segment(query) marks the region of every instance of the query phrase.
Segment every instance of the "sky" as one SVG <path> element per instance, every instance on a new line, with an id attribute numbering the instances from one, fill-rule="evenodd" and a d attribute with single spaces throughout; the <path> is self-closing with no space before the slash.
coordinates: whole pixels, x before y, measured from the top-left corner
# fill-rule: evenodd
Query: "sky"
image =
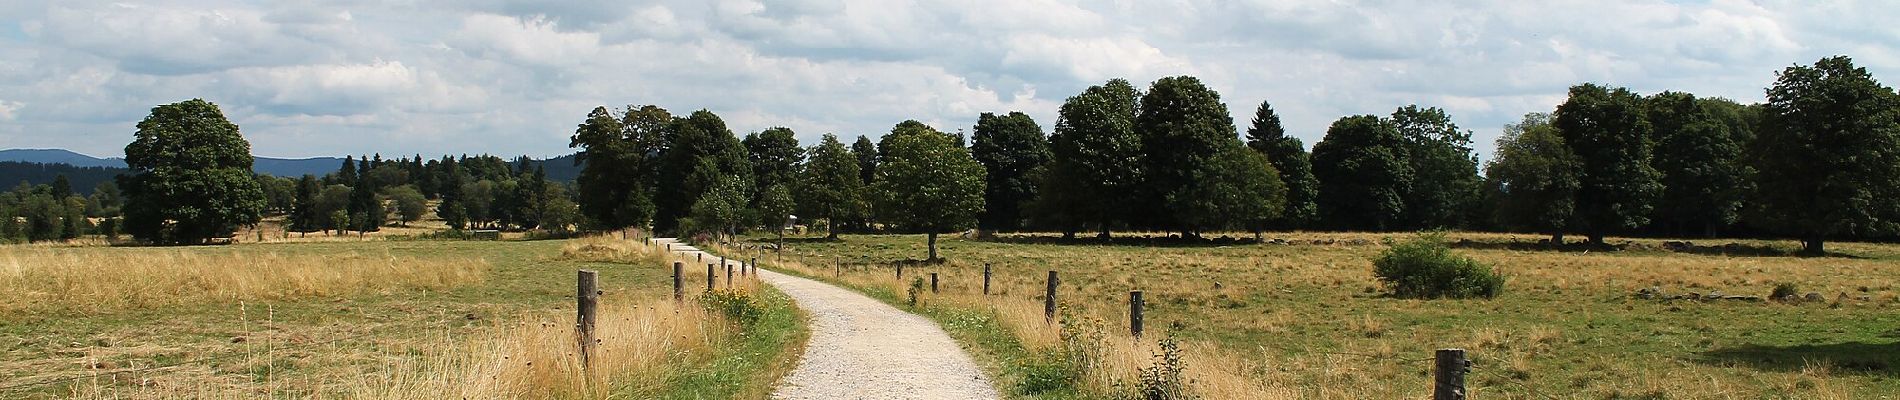
<path id="1" fill-rule="evenodd" d="M 1900 8 L 1876 1 L 1316 1 L 791 0 L 529 1 L 481 0 L 277 1 L 214 0 L 113 2 L 8 0 L 0 3 L 0 148 L 65 148 L 97 156 L 121 156 L 138 122 L 156 106 L 199 97 L 217 103 L 263 157 L 307 157 L 352 154 L 477 154 L 553 156 L 571 153 L 568 137 L 593 107 L 655 104 L 682 115 L 701 108 L 716 112 L 739 135 L 776 126 L 790 127 L 807 146 L 824 134 L 877 137 L 902 120 L 917 119 L 945 131 L 969 130 L 981 112 L 1023 111 L 1050 131 L 1062 100 L 1110 78 L 1125 78 L 1143 88 L 1161 76 L 1194 75 L 1220 93 L 1242 133 L 1260 102 L 1272 102 L 1289 132 L 1312 146 L 1333 120 L 1350 115 L 1386 115 L 1407 104 L 1442 108 L 1473 135 L 1479 155 L 1487 157 L 1502 126 L 1528 113 L 1553 111 L 1571 85 L 1588 82 L 1627 87 L 1645 95 L 1669 89 L 1758 103 L 1781 68 L 1846 54 L 1881 79 L 1900 80 Z"/>

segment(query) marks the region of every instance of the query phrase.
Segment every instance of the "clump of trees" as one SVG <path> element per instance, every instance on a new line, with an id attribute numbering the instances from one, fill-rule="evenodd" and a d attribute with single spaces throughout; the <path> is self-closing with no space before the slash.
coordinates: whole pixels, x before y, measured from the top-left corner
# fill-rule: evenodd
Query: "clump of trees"
<path id="1" fill-rule="evenodd" d="M 800 148 L 791 129 L 773 128 L 737 137 L 709 110 L 679 117 L 657 107 L 596 108 L 577 129 L 571 145 L 581 150 L 580 208 L 593 228 L 652 227 L 659 230 L 733 233 L 750 228 L 775 228 L 795 212 L 836 238 L 838 232 L 879 230 L 936 234 L 958 231 L 1056 230 L 1068 237 L 1087 231 L 1106 239 L 1114 230 L 1165 230 L 1187 238 L 1218 230 L 1322 229 L 1371 231 L 1465 229 L 1541 232 L 1562 244 L 1567 233 L 1581 233 L 1598 246 L 1611 234 L 1679 234 L 1768 233 L 1801 237 L 1817 253 L 1824 239 L 1886 237 L 1900 233 L 1900 208 L 1879 200 L 1900 189 L 1900 129 L 1895 129 L 1897 96 L 1843 56 L 1783 71 L 1764 105 L 1748 105 L 1672 91 L 1644 97 L 1624 88 L 1588 83 L 1572 87 L 1563 105 L 1506 126 L 1493 160 L 1480 166 L 1470 136 L 1444 109 L 1408 104 L 1387 115 L 1348 116 L 1335 121 L 1311 150 L 1285 130 L 1271 104 L 1260 102 L 1243 139 L 1219 93 L 1189 75 L 1161 78 L 1142 91 L 1124 79 L 1111 79 L 1065 100 L 1048 135 L 1034 119 L 1020 112 L 980 114 L 971 140 L 908 120 L 876 140 L 860 135 L 850 144 L 830 133 L 813 146 Z M 473 186 L 455 195 L 476 196 L 487 188 Z"/>
<path id="2" fill-rule="evenodd" d="M 74 239 L 86 235 L 101 235 L 114 239 L 121 233 L 119 213 L 125 201 L 114 183 L 101 182 L 90 196 L 81 196 L 74 192 L 68 179 L 63 175 L 58 175 L 51 184 L 31 185 L 23 182 L 0 195 L 0 243 L 20 243 Z"/>

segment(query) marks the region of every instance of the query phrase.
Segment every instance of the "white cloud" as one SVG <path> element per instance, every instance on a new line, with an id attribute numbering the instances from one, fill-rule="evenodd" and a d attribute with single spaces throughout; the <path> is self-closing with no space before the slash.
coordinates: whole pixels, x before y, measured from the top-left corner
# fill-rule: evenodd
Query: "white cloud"
<path id="1" fill-rule="evenodd" d="M 1110 77 L 1124 77 L 1141 86 L 1164 75 L 1192 74 L 1211 84 L 1242 122 L 1262 100 L 1272 101 L 1292 133 L 1314 144 L 1333 120 L 1351 114 L 1385 114 L 1404 104 L 1444 107 L 1460 125 L 1477 131 L 1477 148 L 1488 152 L 1499 126 L 1529 112 L 1550 111 L 1570 85 L 1587 81 L 1626 86 L 1644 93 L 1671 89 L 1757 102 L 1779 68 L 1846 53 L 1880 77 L 1900 80 L 1900 32 L 1885 27 L 1899 15 L 1883 3 L 1715 0 L 1706 2 L 1609 1 L 1389 3 L 1325 0 L 1270 1 L 1183 0 L 1156 2 L 1113 0 L 783 0 L 655 1 L 480 0 L 354 1 L 160 0 L 136 2 L 26 0 L 0 5 L 0 41 L 0 143 L 117 153 L 134 123 L 154 105 L 198 97 L 219 102 L 264 155 L 307 156 L 353 153 L 562 153 L 575 123 L 595 105 L 657 104 L 683 114 L 703 107 L 720 113 L 739 134 L 782 124 L 810 142 L 823 133 L 876 136 L 903 119 L 917 119 L 947 130 L 968 129 L 979 112 L 1026 111 L 1049 129 L 1061 100 Z"/>
<path id="2" fill-rule="evenodd" d="M 0 121 L 10 121 L 14 119 L 16 111 L 25 105 L 20 102 L 0 99 Z"/>

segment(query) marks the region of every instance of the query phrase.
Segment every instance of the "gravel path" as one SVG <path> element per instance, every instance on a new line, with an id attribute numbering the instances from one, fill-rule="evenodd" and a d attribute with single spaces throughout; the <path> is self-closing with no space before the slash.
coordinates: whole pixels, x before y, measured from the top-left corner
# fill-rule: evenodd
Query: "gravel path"
<path id="1" fill-rule="evenodd" d="M 946 333 L 930 320 L 898 309 L 850 290 L 815 281 L 760 269 L 759 277 L 788 295 L 810 315 L 811 336 L 799 364 L 774 392 L 773 397 L 780 399 L 996 399 L 1000 396 L 973 361 Z M 673 249 L 692 257 L 698 249 L 676 244 Z"/>

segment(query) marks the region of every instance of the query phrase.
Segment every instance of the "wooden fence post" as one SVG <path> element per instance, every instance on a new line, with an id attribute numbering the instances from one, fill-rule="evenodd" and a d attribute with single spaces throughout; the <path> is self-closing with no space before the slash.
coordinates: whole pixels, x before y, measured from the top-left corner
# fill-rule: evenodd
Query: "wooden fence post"
<path id="1" fill-rule="evenodd" d="M 756 275 L 756 271 L 757 257 L 750 258 L 750 262 L 747 267 L 750 268 L 753 275 Z"/>
<path id="2" fill-rule="evenodd" d="M 938 293 L 938 273 L 932 272 L 931 274 L 930 272 L 931 291 L 933 294 Z"/>
<path id="3" fill-rule="evenodd" d="M 983 295 L 990 295 L 990 290 L 992 274 L 992 269 L 990 263 L 985 263 L 983 274 Z"/>
<path id="4" fill-rule="evenodd" d="M 1143 331 L 1143 314 L 1144 304 L 1143 291 L 1139 290 L 1132 290 L 1130 293 L 1130 327 L 1132 336 L 1137 339 L 1141 338 Z"/>
<path id="5" fill-rule="evenodd" d="M 683 262 L 676 262 L 673 263 L 673 279 L 674 297 L 677 302 L 683 301 Z"/>
<path id="6" fill-rule="evenodd" d="M 716 273 L 715 266 L 711 263 L 706 264 L 707 268 L 707 291 L 710 292 L 715 289 L 716 279 Z"/>
<path id="7" fill-rule="evenodd" d="M 841 257 L 834 255 L 834 277 L 841 277 Z"/>
<path id="8" fill-rule="evenodd" d="M 600 293 L 597 287 L 597 272 L 593 270 L 579 270 L 577 285 L 577 338 L 583 368 L 587 368 L 590 363 L 591 354 L 595 344 L 594 333 L 596 322 L 596 310 Z"/>
<path id="9" fill-rule="evenodd" d="M 729 290 L 733 288 L 732 283 L 734 268 L 731 264 L 725 262 L 724 258 L 722 256 L 721 264 L 724 264 L 726 286 Z"/>
<path id="10" fill-rule="evenodd" d="M 1053 323 L 1056 315 L 1057 301 L 1057 288 L 1059 281 L 1057 271 L 1051 269 L 1048 274 L 1045 297 L 1045 319 L 1046 323 Z"/>
<path id="11" fill-rule="evenodd" d="M 1452 348 L 1453 349 L 1438 349 L 1435 354 L 1434 385 L 1433 400 L 1466 400 L 1465 375 L 1471 366 L 1466 358 L 1465 350 Z"/>

